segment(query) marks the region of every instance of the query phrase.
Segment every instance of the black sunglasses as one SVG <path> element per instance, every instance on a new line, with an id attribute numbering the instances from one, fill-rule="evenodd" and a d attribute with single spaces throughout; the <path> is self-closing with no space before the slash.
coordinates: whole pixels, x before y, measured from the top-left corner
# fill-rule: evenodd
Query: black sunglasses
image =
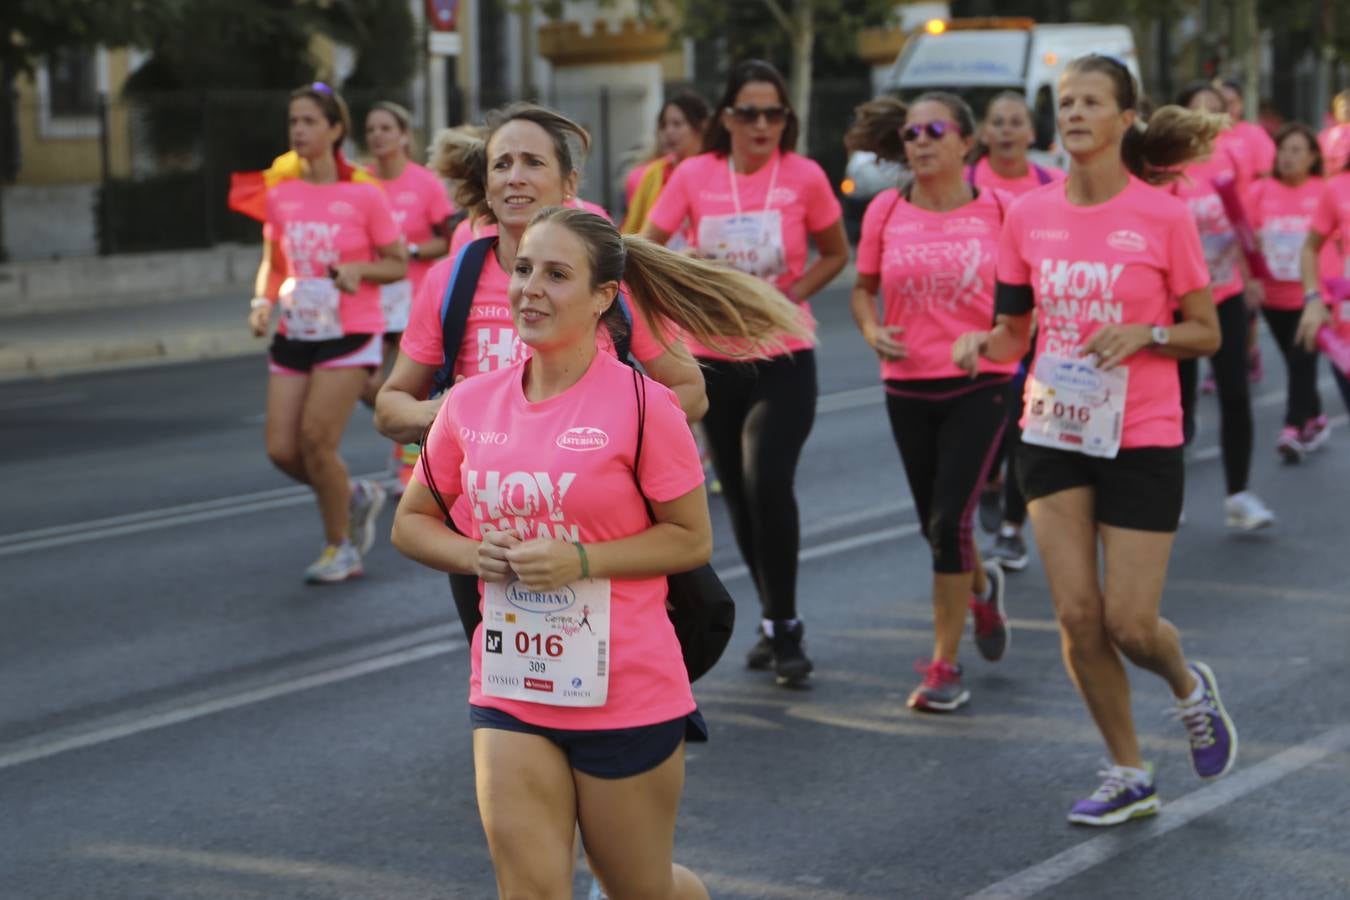
<path id="1" fill-rule="evenodd" d="M 901 130 L 900 135 L 903 142 L 909 143 L 917 140 L 922 133 L 926 133 L 932 140 L 939 140 L 950 131 L 959 133 L 959 128 L 953 122 L 935 121 L 920 125 L 911 125 Z"/>
<path id="2" fill-rule="evenodd" d="M 750 106 L 740 106 L 729 109 L 736 120 L 744 124 L 755 124 L 762 116 L 769 125 L 780 124 L 786 120 L 789 110 L 783 106 L 760 107 Z"/>

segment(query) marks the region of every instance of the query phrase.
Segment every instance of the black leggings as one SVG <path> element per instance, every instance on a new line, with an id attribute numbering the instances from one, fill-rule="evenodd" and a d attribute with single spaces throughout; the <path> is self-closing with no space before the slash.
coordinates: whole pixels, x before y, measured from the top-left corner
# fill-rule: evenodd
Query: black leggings
<path id="1" fill-rule="evenodd" d="M 1285 425 L 1298 429 L 1323 413 L 1316 382 L 1317 378 L 1317 355 L 1307 351 L 1293 340 L 1303 309 L 1284 310 L 1263 308 L 1262 312 L 1284 358 L 1288 374 Z"/>
<path id="2" fill-rule="evenodd" d="M 1211 358 L 1220 406 L 1221 430 L 1221 444 L 1227 491 L 1230 496 L 1247 489 L 1253 446 L 1254 434 L 1248 370 L 1248 317 L 1242 295 L 1217 300 L 1217 311 L 1221 334 L 1221 347 Z M 1178 366 L 1183 412 L 1183 430 L 1188 438 L 1193 435 L 1199 365 L 1197 359 L 1180 361 Z"/>
<path id="3" fill-rule="evenodd" d="M 942 574 L 958 574 L 974 570 L 976 557 L 972 534 L 972 514 L 999 447 L 1006 422 L 1007 377 L 990 376 L 972 383 L 968 377 L 922 381 L 888 381 L 886 387 L 887 413 L 915 503 L 917 515 L 933 554 L 933 571 Z"/>
<path id="4" fill-rule="evenodd" d="M 795 472 L 800 454 L 813 426 L 818 391 L 814 350 L 806 350 L 761 361 L 743 362 L 702 359 L 709 407 L 703 422 L 713 466 L 721 484 L 738 547 L 754 579 L 766 620 L 797 619 L 796 582 L 800 536 L 798 509 L 794 489 Z"/>

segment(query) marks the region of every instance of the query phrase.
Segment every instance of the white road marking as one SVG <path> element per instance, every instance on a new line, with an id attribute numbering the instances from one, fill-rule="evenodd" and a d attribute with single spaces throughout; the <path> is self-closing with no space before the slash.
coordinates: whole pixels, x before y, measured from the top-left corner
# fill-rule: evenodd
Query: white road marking
<path id="1" fill-rule="evenodd" d="M 238 686 L 165 709 L 143 710 L 57 734 L 39 735 L 0 751 L 0 771 L 74 750 L 86 748 L 288 695 L 353 679 L 458 651 L 466 646 L 459 634 L 459 622 L 449 625 L 435 626 L 397 640 L 405 646 L 410 639 L 423 638 L 423 642 L 382 652 L 378 648 L 391 642 L 363 649 L 365 656 L 353 659 L 353 652 L 338 654 L 320 663 L 320 669 L 249 687 Z M 305 668 L 313 669 L 315 664 L 311 663 Z"/>
<path id="2" fill-rule="evenodd" d="M 1350 749 L 1350 725 L 1336 728 L 1278 753 L 1249 768 L 1241 770 L 1164 806 L 1155 822 L 1142 823 L 1095 837 L 1000 881 L 970 896 L 967 900 L 1018 900 L 1035 896 L 1136 847 L 1187 825 L 1193 821 L 1317 763 L 1331 755 Z"/>

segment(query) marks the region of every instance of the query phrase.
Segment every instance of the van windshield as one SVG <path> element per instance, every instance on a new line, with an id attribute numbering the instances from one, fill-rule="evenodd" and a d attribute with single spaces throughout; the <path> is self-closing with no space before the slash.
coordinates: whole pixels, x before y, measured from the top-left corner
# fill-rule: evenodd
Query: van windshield
<path id="1" fill-rule="evenodd" d="M 982 31 L 950 31 L 940 35 L 919 34 L 907 42 L 892 71 L 890 83 L 907 93 L 914 89 L 943 89 L 960 91 L 971 87 L 1021 87 L 1025 82 L 1030 37 L 1030 32 L 1019 29 Z"/>

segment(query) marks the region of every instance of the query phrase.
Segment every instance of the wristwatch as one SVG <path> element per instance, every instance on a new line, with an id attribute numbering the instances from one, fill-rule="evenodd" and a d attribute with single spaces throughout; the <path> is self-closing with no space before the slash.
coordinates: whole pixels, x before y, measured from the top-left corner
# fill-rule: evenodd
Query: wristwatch
<path id="1" fill-rule="evenodd" d="M 1151 346 L 1164 346 L 1168 344 L 1170 340 L 1170 328 L 1163 326 L 1153 326 L 1151 330 Z"/>
<path id="2" fill-rule="evenodd" d="M 1304 292 L 1304 300 L 1305 304 L 1316 302 L 1321 302 L 1323 298 L 1321 292 L 1316 290 L 1311 291 Z"/>
<path id="3" fill-rule="evenodd" d="M 408 249 L 409 257 L 413 259 L 418 259 L 420 250 L 418 244 L 414 243 L 408 243 Z"/>

